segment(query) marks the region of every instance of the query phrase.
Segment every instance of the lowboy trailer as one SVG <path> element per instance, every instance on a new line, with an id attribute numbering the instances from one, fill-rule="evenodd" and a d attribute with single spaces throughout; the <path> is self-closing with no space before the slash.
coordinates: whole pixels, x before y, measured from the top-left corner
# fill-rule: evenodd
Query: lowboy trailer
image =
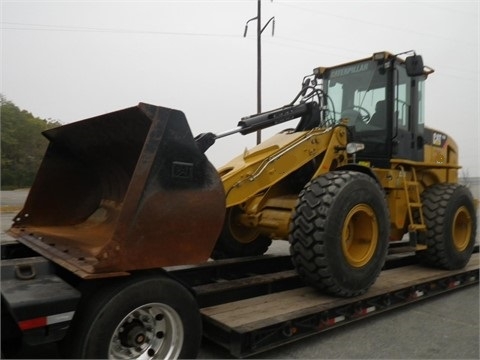
<path id="1" fill-rule="evenodd" d="M 198 303 L 203 322 L 203 336 L 228 350 L 231 355 L 239 358 L 248 357 L 303 338 L 314 335 L 410 304 L 479 283 L 480 258 L 477 245 L 467 267 L 459 270 L 448 271 L 421 266 L 409 248 L 392 248 L 378 280 L 366 294 L 353 298 L 340 298 L 323 294 L 303 283 L 295 271 L 288 255 L 270 255 L 212 261 L 197 266 L 179 266 L 166 268 L 168 275 L 191 289 Z M 23 320 L 18 325 L 24 332 L 25 344 L 32 345 L 57 341 L 69 326 L 74 312 L 66 311 L 77 299 L 73 290 L 66 286 L 64 292 L 48 293 L 49 284 L 59 283 L 59 278 L 47 270 L 54 268 L 42 257 L 8 258 L 27 250 L 16 244 L 2 245 L 2 285 L 3 301 L 19 302 L 17 297 L 22 296 L 17 287 L 13 293 L 9 292 L 9 280 L 15 282 L 21 276 L 28 285 L 24 289 L 45 288 L 33 302 L 36 309 L 43 300 L 47 306 L 56 308 L 51 316 Z M 7 333 L 12 336 L 16 331 L 4 327 L 2 331 L 2 338 Z M 26 301 L 20 305 L 27 312 L 32 309 Z M 2 318 L 2 327 L 8 325 L 9 319 Z M 17 341 L 13 343 L 19 348 L 23 345 Z"/>

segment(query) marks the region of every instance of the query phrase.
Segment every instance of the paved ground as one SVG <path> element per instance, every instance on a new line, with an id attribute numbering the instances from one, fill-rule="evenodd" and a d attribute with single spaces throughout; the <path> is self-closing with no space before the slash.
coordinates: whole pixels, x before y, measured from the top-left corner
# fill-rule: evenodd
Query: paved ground
<path id="1" fill-rule="evenodd" d="M 479 344 L 479 286 L 475 285 L 382 314 L 286 345 L 264 353 L 256 355 L 256 358 L 281 358 L 318 359 L 322 358 L 339 359 L 480 359 Z M 12 219 L 26 196 L 26 191 L 1 191 L 1 239 L 6 240 L 5 229 L 9 227 Z M 204 359 L 220 359 L 231 358 L 228 352 L 205 339 L 198 357 Z M 54 346 L 46 346 L 41 348 L 24 349 L 17 358 L 59 358 Z M 286 243 L 277 243 L 271 251 L 277 253 L 284 253 L 289 249 Z"/>

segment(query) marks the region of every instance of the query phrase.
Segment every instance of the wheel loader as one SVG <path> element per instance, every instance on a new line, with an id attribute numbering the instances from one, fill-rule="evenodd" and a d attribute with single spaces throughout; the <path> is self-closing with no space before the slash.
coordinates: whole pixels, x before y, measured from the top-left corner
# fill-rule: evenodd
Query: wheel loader
<path id="1" fill-rule="evenodd" d="M 405 236 L 424 264 L 449 269 L 461 268 L 468 262 L 475 242 L 476 220 L 474 201 L 468 188 L 458 184 L 458 146 L 449 135 L 425 126 L 425 81 L 434 69 L 424 66 L 421 56 L 414 54 L 403 60 L 397 55 L 379 51 L 368 58 L 337 66 L 316 68 L 311 76 L 304 79 L 302 90 L 292 103 L 280 109 L 242 119 L 239 124 L 242 133 L 293 118 L 301 118 L 296 127 L 283 131 L 234 159 L 219 169 L 226 196 L 226 219 L 213 253 L 214 258 L 264 254 L 273 239 L 289 239 L 292 259 L 299 274 L 307 283 L 329 293 L 346 297 L 362 294 L 372 285 L 382 268 L 390 242 L 401 241 Z"/>
<path id="2" fill-rule="evenodd" d="M 166 267 L 201 263 L 208 260 L 263 255 L 273 240 L 289 241 L 292 261 L 300 277 L 308 284 L 332 296 L 351 297 L 365 293 L 375 281 L 383 267 L 390 244 L 406 240 L 423 264 L 446 269 L 461 269 L 470 259 L 476 236 L 476 206 L 468 188 L 458 183 L 458 146 L 448 134 L 425 126 L 425 81 L 433 72 L 414 51 L 397 55 L 381 51 L 369 57 L 336 66 L 315 68 L 302 82 L 300 90 L 289 104 L 273 110 L 241 118 L 236 127 L 219 134 L 205 133 L 193 137 L 184 114 L 177 110 L 144 104 L 45 131 L 49 145 L 23 209 L 17 215 L 9 232 L 18 242 L 44 259 L 34 266 L 24 253 L 19 259 L 2 251 L 2 267 L 2 301 L 24 334 L 39 324 L 29 320 L 53 310 L 61 313 L 48 318 L 72 321 L 71 325 L 50 329 L 49 336 L 62 339 L 70 355 L 78 358 L 195 357 L 201 325 L 192 293 L 165 272 Z M 216 169 L 203 153 L 218 140 L 238 133 L 244 135 L 286 122 L 294 124 Z M 48 296 L 39 296 L 38 289 L 20 280 L 36 281 L 48 275 Z M 33 296 L 41 307 L 21 300 Z"/>

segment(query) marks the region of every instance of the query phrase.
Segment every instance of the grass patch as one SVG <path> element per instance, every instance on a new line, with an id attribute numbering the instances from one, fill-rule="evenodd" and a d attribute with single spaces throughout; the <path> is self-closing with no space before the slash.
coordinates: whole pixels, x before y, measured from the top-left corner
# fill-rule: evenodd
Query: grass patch
<path id="1" fill-rule="evenodd" d="M 10 205 L 1 205 L 0 208 L 0 214 L 3 213 L 18 213 L 22 208 L 22 206 Z"/>

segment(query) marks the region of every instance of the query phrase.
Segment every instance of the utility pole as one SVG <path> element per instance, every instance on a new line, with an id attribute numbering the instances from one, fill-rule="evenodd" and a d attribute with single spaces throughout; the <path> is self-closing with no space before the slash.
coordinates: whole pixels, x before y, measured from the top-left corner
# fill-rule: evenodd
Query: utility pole
<path id="1" fill-rule="evenodd" d="M 275 21 L 275 17 L 271 17 L 262 29 L 261 18 L 261 0 L 257 0 L 257 16 L 247 21 L 245 27 L 244 36 L 245 38 L 248 30 L 248 24 L 250 21 L 257 20 L 257 113 L 261 113 L 262 109 L 262 95 L 261 91 L 262 85 L 262 80 L 261 57 L 261 34 L 269 24 L 269 23 L 273 21 L 272 26 L 272 36 L 274 35 Z M 257 144 L 261 143 L 261 130 L 257 130 Z"/>

